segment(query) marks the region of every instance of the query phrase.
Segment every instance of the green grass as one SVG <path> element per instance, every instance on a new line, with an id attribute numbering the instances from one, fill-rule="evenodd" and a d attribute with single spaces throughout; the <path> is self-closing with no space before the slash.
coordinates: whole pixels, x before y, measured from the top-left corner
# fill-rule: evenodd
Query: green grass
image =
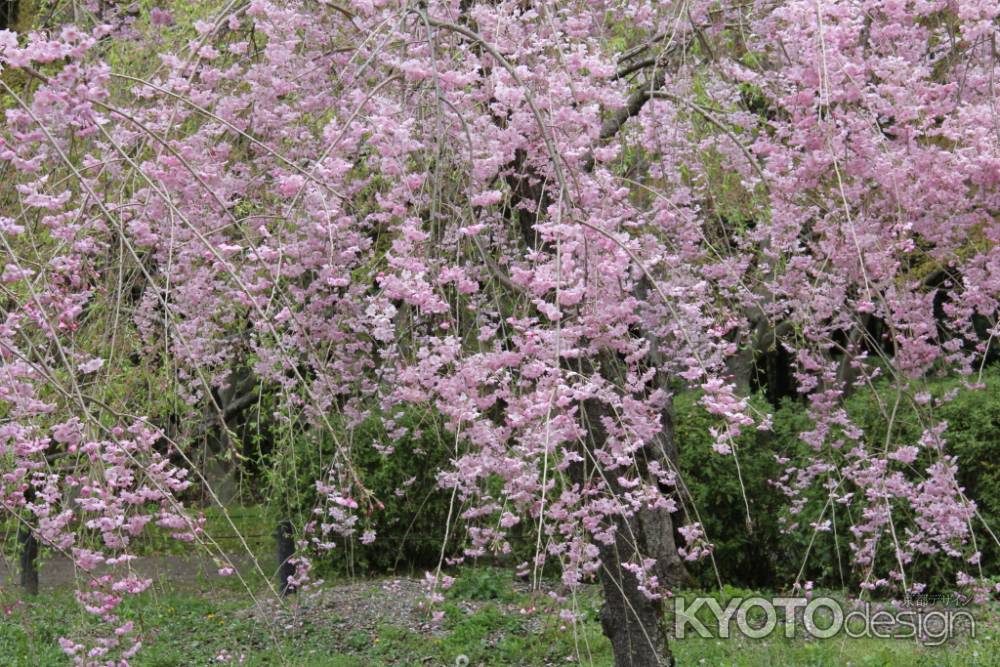
<path id="1" fill-rule="evenodd" d="M 204 594 L 197 591 L 169 592 L 154 590 L 126 602 L 121 616 L 136 622 L 143 636 L 144 647 L 132 664 L 138 667 L 175 667 L 216 664 L 215 659 L 222 651 L 245 657 L 244 665 L 329 665 L 333 667 L 359 667 L 366 664 L 359 656 L 339 655 L 320 639 L 304 641 L 299 636 L 293 641 L 286 640 L 244 615 L 248 603 L 246 597 L 233 594 Z M 68 665 L 69 661 L 59 650 L 58 638 L 91 628 L 89 615 L 79 609 L 69 591 L 47 594 L 12 609 L 15 602 L 9 593 L 0 594 L 5 617 L 0 625 L 0 654 L 4 667 L 43 667 Z"/>
<path id="2" fill-rule="evenodd" d="M 560 621 L 549 598 L 517 591 L 511 585 L 510 575 L 500 570 L 471 569 L 462 574 L 440 608 L 445 613 L 440 633 L 430 636 L 386 623 L 343 629 L 330 621 L 338 620 L 336 608 L 326 609 L 302 625 L 270 630 L 246 613 L 250 606 L 247 595 L 229 587 L 190 586 L 189 590 L 165 590 L 161 584 L 123 605 L 122 615 L 136 622 L 146 644 L 132 664 L 138 667 L 172 667 L 220 664 L 213 660 L 223 651 L 244 657 L 243 665 L 290 665 L 306 667 L 374 667 L 394 665 L 454 665 L 459 655 L 468 656 L 470 665 L 577 665 L 612 666 L 610 646 L 602 636 L 597 614 L 599 600 L 592 591 L 576 599 L 583 619 L 574 632 Z M 714 667 L 761 667 L 775 665 L 794 667 L 1000 667 L 1000 642 L 991 628 L 981 624 L 976 639 L 963 639 L 943 647 L 923 647 L 910 641 L 838 638 L 820 641 L 791 640 L 780 635 L 765 640 L 689 638 L 672 643 L 679 665 L 708 665 Z M 58 648 L 57 638 L 86 631 L 92 621 L 76 604 L 70 591 L 51 592 L 29 602 L 18 602 L 12 590 L 0 592 L 0 663 L 5 667 L 44 667 L 70 664 Z"/>
<path id="3" fill-rule="evenodd" d="M 226 553 L 246 555 L 244 542 L 254 556 L 263 559 L 272 559 L 275 552 L 276 519 L 268 513 L 265 507 L 258 505 L 252 506 L 235 506 L 224 509 L 216 506 L 206 507 L 198 510 L 206 516 L 205 531 Z M 139 555 L 183 555 L 191 552 L 191 545 L 172 538 L 169 530 L 151 526 L 133 544 L 133 552 Z"/>
<path id="4" fill-rule="evenodd" d="M 787 640 L 783 638 L 776 640 L 725 640 L 687 639 L 675 643 L 674 650 L 679 665 L 700 665 L 746 667 L 763 667 L 773 665 L 804 667 L 988 667 L 1000 665 L 1000 644 L 991 637 L 990 641 L 971 640 L 958 646 L 926 647 L 900 640 L 875 640 L 838 638 L 820 641 Z"/>

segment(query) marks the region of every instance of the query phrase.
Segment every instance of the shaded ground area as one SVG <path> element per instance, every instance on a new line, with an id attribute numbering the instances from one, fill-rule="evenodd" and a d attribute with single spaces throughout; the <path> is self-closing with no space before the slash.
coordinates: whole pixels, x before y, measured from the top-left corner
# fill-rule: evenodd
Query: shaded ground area
<path id="1" fill-rule="evenodd" d="M 429 611 L 426 584 L 420 577 L 399 577 L 332 582 L 279 601 L 259 585 L 251 595 L 235 577 L 218 577 L 215 563 L 205 557 L 159 556 L 137 559 L 133 568 L 156 581 L 147 592 L 124 601 L 120 615 L 134 623 L 144 647 L 132 663 L 134 667 L 180 667 L 216 665 L 311 667 L 470 666 L 489 667 L 580 665 L 611 667 L 613 662 L 598 620 L 599 597 L 597 588 L 588 588 L 569 600 L 578 613 L 576 626 L 560 617 L 556 581 L 535 592 L 505 569 L 467 568 L 452 573 L 457 581 Z M 672 643 L 680 665 L 707 665 L 713 667 L 1000 667 L 997 606 L 990 605 L 975 612 L 981 627 L 974 639 L 964 635 L 941 647 L 921 646 L 915 642 L 840 636 L 825 641 L 787 638 L 780 632 L 761 640 L 692 637 Z M 71 664 L 59 648 L 59 637 L 84 637 L 94 630 L 94 620 L 74 599 L 71 585 L 74 571 L 67 561 L 49 560 L 42 571 L 46 586 L 37 598 L 23 599 L 17 587 L 0 589 L 0 666 L 5 667 L 62 667 Z M 754 592 L 733 590 L 743 597 Z"/>
<path id="2" fill-rule="evenodd" d="M 219 566 L 213 559 L 202 556 L 174 555 L 138 556 L 128 564 L 132 571 L 142 577 L 168 581 L 174 584 L 194 584 L 223 578 L 218 574 Z M 69 558 L 57 555 L 45 558 L 40 564 L 39 585 L 41 592 L 52 591 L 72 586 L 78 577 L 82 578 L 103 573 L 107 568 L 100 567 L 89 573 L 76 569 Z M 20 584 L 18 563 L 0 558 L 0 590 L 13 590 Z M 245 555 L 235 556 L 228 557 L 241 573 L 253 573 L 255 569 L 252 559 Z M 267 575 L 270 565 L 260 564 Z"/>

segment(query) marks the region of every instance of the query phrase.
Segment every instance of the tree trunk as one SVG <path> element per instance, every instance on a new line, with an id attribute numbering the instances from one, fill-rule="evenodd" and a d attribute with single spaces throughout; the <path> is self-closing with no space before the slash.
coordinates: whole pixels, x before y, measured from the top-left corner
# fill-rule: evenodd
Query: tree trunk
<path id="1" fill-rule="evenodd" d="M 18 4 L 17 0 L 8 0 L 4 2 L 0 2 L 0 30 L 13 29 L 16 24 L 18 12 Z"/>
<path id="2" fill-rule="evenodd" d="M 692 583 L 690 574 L 678 553 L 674 531 L 674 517 L 668 510 L 640 510 L 638 517 L 645 546 L 645 556 L 656 559 L 656 574 L 660 581 L 670 589 L 686 587 Z M 662 469 L 676 471 L 679 476 L 678 455 L 672 408 L 672 399 L 669 399 L 660 416 L 661 430 L 656 439 L 647 450 L 648 459 L 657 461 Z M 656 485 L 657 481 L 650 476 L 649 483 Z M 680 496 L 680 480 L 677 484 L 677 495 Z"/>
<path id="3" fill-rule="evenodd" d="M 624 568 L 623 564 L 640 562 L 645 557 L 656 558 L 655 572 L 664 584 L 675 585 L 688 577 L 675 549 L 670 513 L 665 510 L 645 510 L 633 516 L 617 518 L 615 536 L 612 544 L 598 544 L 604 601 L 600 616 L 603 631 L 611 642 L 616 667 L 672 667 L 675 663 L 669 647 L 661 599 L 651 600 L 639 589 L 639 582 L 635 574 Z M 584 402 L 583 412 L 592 446 L 600 447 L 608 437 L 601 420 L 607 413 L 605 403 L 591 399 Z M 624 492 L 617 483 L 618 472 L 610 471 L 604 476 L 611 492 L 617 496 Z M 664 448 L 655 446 L 650 449 L 669 454 Z"/>
<path id="4" fill-rule="evenodd" d="M 39 547 L 37 539 L 32 531 L 25 526 L 20 526 L 18 533 L 18 542 L 20 546 L 20 583 L 27 595 L 36 596 L 39 591 L 39 573 L 37 567 L 37 562 Z"/>
<path id="5" fill-rule="evenodd" d="M 290 560 L 294 556 L 295 548 L 293 531 L 291 521 L 284 519 L 278 522 L 276 539 L 277 543 L 278 576 L 279 590 L 282 595 L 287 595 L 295 591 L 289 585 L 289 580 L 294 574 L 295 569 Z"/>
<path id="6" fill-rule="evenodd" d="M 602 563 L 601 579 L 604 597 L 604 603 L 600 612 L 601 629 L 611 642 L 616 667 L 671 667 L 675 664 L 668 642 L 661 601 L 648 599 L 639 589 L 635 575 L 621 567 L 622 563 L 635 559 L 638 553 L 634 546 L 631 533 L 639 537 L 643 532 L 639 522 L 622 520 L 619 524 L 615 540 L 611 545 L 600 545 L 600 556 Z"/>
<path id="7" fill-rule="evenodd" d="M 207 400 L 205 408 L 203 443 L 200 454 L 202 474 L 215 499 L 223 508 L 235 503 L 240 499 L 240 468 L 237 458 L 240 454 L 230 436 L 229 427 L 240 423 L 244 412 L 258 400 L 257 378 L 247 366 L 241 365 L 227 376 L 225 385 L 213 391 Z M 208 498 L 203 495 L 202 502 Z"/>

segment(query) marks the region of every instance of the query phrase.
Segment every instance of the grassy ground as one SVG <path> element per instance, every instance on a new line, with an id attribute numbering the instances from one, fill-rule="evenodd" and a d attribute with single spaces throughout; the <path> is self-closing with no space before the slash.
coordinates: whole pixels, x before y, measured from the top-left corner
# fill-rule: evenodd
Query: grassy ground
<path id="1" fill-rule="evenodd" d="M 550 599 L 515 588 L 506 573 L 490 570 L 468 572 L 457 584 L 441 607 L 446 616 L 439 628 L 431 630 L 412 619 L 393 616 L 388 605 L 420 588 L 416 581 L 407 590 L 373 582 L 329 587 L 328 592 L 348 595 L 306 598 L 298 608 L 282 611 L 272 602 L 266 610 L 254 613 L 247 592 L 239 590 L 235 582 L 164 587 L 161 583 L 127 605 L 124 612 L 142 631 L 146 645 L 133 664 L 150 667 L 235 664 L 241 655 L 245 665 L 360 667 L 387 665 L 456 665 L 459 656 L 467 656 L 470 665 L 612 665 L 610 650 L 599 629 L 596 596 L 584 595 L 577 601 L 585 619 L 575 630 L 563 626 L 551 609 Z M 742 640 L 686 639 L 673 643 L 678 664 L 745 667 L 772 665 L 826 667 L 974 667 L 1000 665 L 1000 641 L 991 627 L 981 624 L 976 639 L 966 638 L 936 649 L 901 640 L 855 640 L 846 638 L 818 641 L 795 639 Z M 6 667 L 43 667 L 69 664 L 58 648 L 57 639 L 86 627 L 89 619 L 77 606 L 70 591 L 51 591 L 32 601 L 19 601 L 11 589 L 0 594 L 0 663 Z M 369 591 L 381 592 L 382 597 L 370 597 Z"/>

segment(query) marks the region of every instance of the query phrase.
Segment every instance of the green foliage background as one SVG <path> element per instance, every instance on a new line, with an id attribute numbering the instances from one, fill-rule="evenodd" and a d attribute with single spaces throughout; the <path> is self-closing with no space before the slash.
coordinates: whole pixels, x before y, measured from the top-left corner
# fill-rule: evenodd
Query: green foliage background
<path id="1" fill-rule="evenodd" d="M 813 427 L 803 404 L 786 398 L 774 409 L 758 394 L 751 399 L 756 409 L 774 414 L 772 431 L 745 431 L 735 443 L 740 475 L 732 457 L 715 454 L 709 428 L 719 423 L 699 404 L 697 394 L 682 394 L 675 401 L 675 417 L 681 470 L 686 488 L 711 541 L 715 544 L 715 563 L 723 582 L 752 587 L 783 586 L 794 580 L 803 564 L 812 531 L 782 532 L 779 518 L 786 516 L 787 499 L 768 481 L 779 477 L 783 468 L 774 458 L 779 455 L 796 461 L 810 452 L 798 435 Z M 956 390 L 954 398 L 936 406 L 918 408 L 904 396 L 900 398 L 891 427 L 890 441 L 900 444 L 916 444 L 926 425 L 939 420 L 948 421 L 946 452 L 958 458 L 959 482 L 967 496 L 975 501 L 982 520 L 976 527 L 984 565 L 1000 562 L 1000 553 L 994 541 L 982 530 L 984 521 L 995 534 L 1000 523 L 1000 369 L 993 367 L 984 372 L 985 389 L 966 389 L 963 378 L 931 381 L 926 389 L 935 399 Z M 848 570 L 851 517 L 840 510 L 835 523 L 836 533 L 820 533 L 812 546 L 802 577 L 833 588 L 858 582 Z M 877 384 L 874 389 L 859 390 L 847 400 L 846 410 L 853 421 L 863 427 L 873 450 L 885 442 L 890 426 L 879 407 L 879 401 L 890 406 L 896 405 L 896 390 L 885 384 Z M 934 566 L 917 562 L 912 576 L 940 590 L 953 588 L 957 571 L 974 572 L 975 566 L 953 560 L 945 563 L 939 560 Z M 711 562 L 692 565 L 692 570 L 701 584 L 710 588 L 717 582 Z M 925 452 L 912 466 L 911 475 L 918 475 L 930 458 Z M 817 505 L 796 520 L 803 526 L 816 519 Z M 752 523 L 748 528 L 747 505 Z"/>
<path id="2" fill-rule="evenodd" d="M 437 413 L 416 405 L 392 415 L 392 423 L 404 433 L 391 440 L 386 424 L 387 415 L 375 411 L 358 425 L 349 428 L 341 418 L 334 422 L 339 442 L 349 446 L 354 467 L 375 506 L 367 522 L 359 523 L 357 533 L 349 539 L 336 538 L 337 545 L 323 565 L 337 573 L 380 572 L 435 566 L 440 556 L 451 507 L 451 494 L 438 486 L 436 472 L 448 467 L 455 450 L 455 438 L 444 429 Z M 323 479 L 335 451 L 332 437 L 298 435 L 289 444 L 275 449 L 273 464 L 265 467 L 269 481 L 267 502 L 285 515 L 295 517 L 298 527 L 309 521 L 313 510 L 320 502 L 314 480 Z M 358 538 L 367 527 L 377 531 L 377 540 L 371 545 L 363 545 Z M 456 542 L 453 535 L 445 553 L 450 553 Z M 392 446 L 391 454 L 383 448 Z"/>

